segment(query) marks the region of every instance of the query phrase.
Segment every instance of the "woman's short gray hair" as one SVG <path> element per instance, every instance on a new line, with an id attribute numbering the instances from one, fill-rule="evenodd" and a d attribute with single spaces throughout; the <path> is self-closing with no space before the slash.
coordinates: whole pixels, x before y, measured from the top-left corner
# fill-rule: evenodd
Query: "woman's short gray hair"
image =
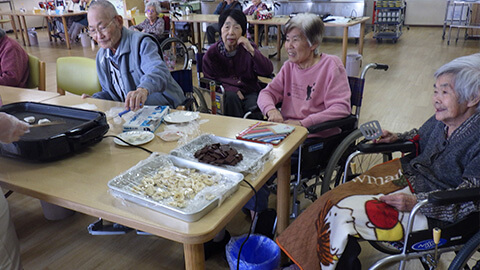
<path id="1" fill-rule="evenodd" d="M 160 4 L 158 1 L 151 1 L 147 3 L 146 2 L 145 9 L 145 13 L 146 13 L 148 8 L 150 7 L 154 7 L 157 14 L 160 14 L 162 11 Z"/>
<path id="2" fill-rule="evenodd" d="M 286 33 L 289 33 L 292 29 L 296 28 L 300 30 L 304 34 L 308 41 L 310 46 L 315 44 L 319 44 L 318 45 L 314 53 L 317 55 L 320 53 L 320 44 L 322 40 L 324 32 L 324 24 L 322 20 L 318 15 L 310 13 L 300 13 L 293 17 L 287 22 L 286 27 Z"/>
<path id="3" fill-rule="evenodd" d="M 452 74 L 454 78 L 454 89 L 458 97 L 458 101 L 462 103 L 474 100 L 480 96 L 480 53 L 476 53 L 478 54 L 474 54 L 457 58 L 439 68 L 434 75 L 435 79 L 445 74 Z M 480 112 L 480 101 L 476 108 L 477 112 Z"/>

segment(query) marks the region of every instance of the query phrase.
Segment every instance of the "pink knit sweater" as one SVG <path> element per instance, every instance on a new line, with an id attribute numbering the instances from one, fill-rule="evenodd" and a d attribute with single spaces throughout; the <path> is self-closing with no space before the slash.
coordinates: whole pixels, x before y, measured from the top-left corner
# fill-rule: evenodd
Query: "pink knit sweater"
<path id="1" fill-rule="evenodd" d="M 302 70 L 295 64 L 289 61 L 286 61 L 278 74 L 267 87 L 260 92 L 257 103 L 263 114 L 275 108 L 275 104 L 282 102 L 281 113 L 285 120 L 299 120 L 305 128 L 323 122 L 342 118 L 347 116 L 351 113 L 350 98 L 351 94 L 345 69 L 341 61 L 337 56 L 322 54 L 320 61 L 312 67 Z M 315 134 L 310 134 L 309 137 L 327 137 L 339 132 L 338 128 L 325 131 Z"/>

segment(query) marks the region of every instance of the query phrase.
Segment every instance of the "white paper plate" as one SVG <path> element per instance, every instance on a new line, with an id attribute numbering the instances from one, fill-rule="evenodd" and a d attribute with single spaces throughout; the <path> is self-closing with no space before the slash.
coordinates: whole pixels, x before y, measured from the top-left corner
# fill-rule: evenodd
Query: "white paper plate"
<path id="1" fill-rule="evenodd" d="M 130 143 L 133 145 L 141 145 L 149 142 L 152 141 L 155 136 L 154 133 L 147 131 L 127 131 L 129 132 L 125 132 L 118 135 L 117 136 Z M 124 146 L 128 146 L 128 144 L 126 144 L 120 140 L 116 138 L 114 138 L 114 142 L 118 145 Z"/>
<path id="2" fill-rule="evenodd" d="M 198 113 L 194 112 L 186 111 L 176 111 L 165 116 L 164 119 L 167 122 L 176 124 L 180 123 L 184 123 L 192 121 L 198 118 Z"/>

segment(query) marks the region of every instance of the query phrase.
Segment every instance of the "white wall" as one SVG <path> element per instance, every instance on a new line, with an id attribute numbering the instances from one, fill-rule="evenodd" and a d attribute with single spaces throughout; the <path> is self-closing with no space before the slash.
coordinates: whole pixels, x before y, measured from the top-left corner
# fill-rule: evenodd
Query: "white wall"
<path id="1" fill-rule="evenodd" d="M 443 25 L 444 18 L 446 9 L 446 0 L 407 0 L 407 7 L 405 17 L 405 25 Z"/>
<path id="2" fill-rule="evenodd" d="M 405 24 L 408 25 L 443 25 L 444 18 L 446 7 L 446 0 L 405 0 L 407 4 L 406 13 Z M 365 16 L 372 17 L 373 11 L 373 4 L 375 0 L 365 0 L 366 7 L 365 8 Z"/>

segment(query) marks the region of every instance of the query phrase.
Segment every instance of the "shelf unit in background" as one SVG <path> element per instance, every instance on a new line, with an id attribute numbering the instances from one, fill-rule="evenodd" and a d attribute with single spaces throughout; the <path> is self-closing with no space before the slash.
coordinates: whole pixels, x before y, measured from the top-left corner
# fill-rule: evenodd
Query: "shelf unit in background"
<path id="1" fill-rule="evenodd" d="M 401 0 L 396 1 L 382 0 L 378 0 L 374 2 L 374 33 L 373 37 L 379 42 L 385 39 L 391 39 L 395 44 L 402 33 L 402 29 L 404 25 L 405 17 L 405 9 L 406 5 L 405 1 Z"/>

